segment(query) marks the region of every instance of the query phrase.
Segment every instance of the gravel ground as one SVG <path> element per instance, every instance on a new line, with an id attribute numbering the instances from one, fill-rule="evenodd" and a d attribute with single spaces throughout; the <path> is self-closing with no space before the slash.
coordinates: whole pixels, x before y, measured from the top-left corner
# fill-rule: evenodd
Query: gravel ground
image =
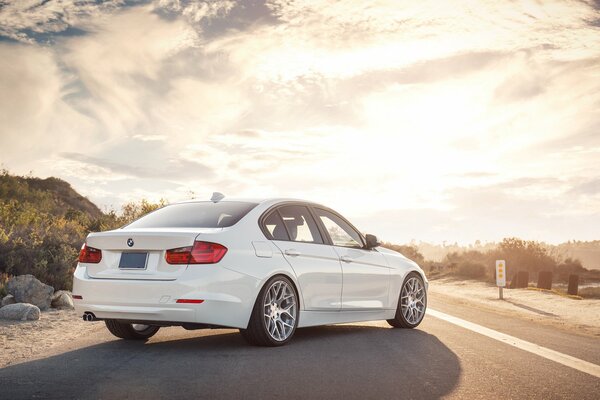
<path id="1" fill-rule="evenodd" d="M 39 355 L 54 347 L 79 337 L 99 328 L 99 324 L 86 323 L 79 318 L 74 310 L 59 310 L 42 311 L 40 321 L 16 321 L 0 320 L 0 368 L 29 359 L 34 358 Z"/>

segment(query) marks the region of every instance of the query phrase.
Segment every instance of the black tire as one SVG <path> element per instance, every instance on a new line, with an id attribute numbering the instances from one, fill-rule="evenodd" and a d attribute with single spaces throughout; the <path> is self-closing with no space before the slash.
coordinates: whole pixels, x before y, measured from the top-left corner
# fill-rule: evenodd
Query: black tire
<path id="1" fill-rule="evenodd" d="M 387 322 L 393 327 L 411 329 L 419 325 L 424 318 L 427 306 L 427 290 L 426 292 L 423 279 L 419 273 L 415 272 L 411 272 L 405 277 L 400 291 L 396 313 L 394 319 L 388 319 Z M 423 293 L 422 298 L 420 301 L 423 306 L 422 314 L 418 317 L 412 320 L 407 319 L 402 310 L 402 298 L 405 286 L 411 282 L 414 277 L 419 283 Z"/>
<path id="2" fill-rule="evenodd" d="M 156 334 L 161 327 L 149 325 L 145 328 L 141 329 L 135 329 L 133 324 L 129 323 L 121 322 L 117 320 L 105 320 L 105 324 L 108 329 L 113 335 L 122 339 L 129 340 L 146 340 Z"/>
<path id="3" fill-rule="evenodd" d="M 299 302 L 297 290 L 291 280 L 284 276 L 280 275 L 272 278 L 264 285 L 259 294 L 255 303 L 247 329 L 240 329 L 240 333 L 247 342 L 252 345 L 273 347 L 285 345 L 291 340 L 296 330 L 299 318 Z M 269 332 L 267 327 L 267 323 L 265 319 L 265 304 L 267 300 L 268 290 L 277 282 L 284 282 L 293 293 L 295 305 L 296 313 L 291 330 L 286 338 L 282 340 L 275 339 Z"/>

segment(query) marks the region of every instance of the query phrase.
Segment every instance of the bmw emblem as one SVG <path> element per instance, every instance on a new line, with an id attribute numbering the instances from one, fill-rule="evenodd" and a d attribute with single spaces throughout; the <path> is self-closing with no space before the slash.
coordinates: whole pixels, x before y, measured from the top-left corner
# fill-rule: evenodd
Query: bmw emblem
<path id="1" fill-rule="evenodd" d="M 132 238 L 128 238 L 130 239 L 127 239 L 127 244 L 129 247 L 133 247 L 134 245 L 134 240 Z"/>

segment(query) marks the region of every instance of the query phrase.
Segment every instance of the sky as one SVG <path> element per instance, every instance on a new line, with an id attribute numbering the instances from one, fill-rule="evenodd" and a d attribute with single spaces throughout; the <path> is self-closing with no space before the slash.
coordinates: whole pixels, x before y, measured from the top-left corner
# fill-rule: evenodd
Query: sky
<path id="1" fill-rule="evenodd" d="M 552 243 L 600 239 L 600 1 L 487 1 L 314 0 L 230 1 L 156 0 L 152 1 L 0 0 L 0 164 L 14 173 L 61 177 L 103 209 L 119 208 L 123 203 L 142 199 L 175 201 L 208 198 L 216 190 L 230 197 L 292 197 L 316 201 L 338 210 L 362 230 L 393 242 L 421 241 L 470 243 L 512 236 Z"/>

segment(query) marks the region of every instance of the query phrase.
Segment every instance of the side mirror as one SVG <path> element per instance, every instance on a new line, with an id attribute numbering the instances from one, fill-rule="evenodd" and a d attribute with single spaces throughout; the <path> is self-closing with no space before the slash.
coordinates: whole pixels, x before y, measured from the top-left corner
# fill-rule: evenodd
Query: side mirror
<path id="1" fill-rule="evenodd" d="M 366 249 L 372 249 L 381 245 L 381 243 L 377 238 L 375 235 L 370 234 L 366 234 Z"/>

